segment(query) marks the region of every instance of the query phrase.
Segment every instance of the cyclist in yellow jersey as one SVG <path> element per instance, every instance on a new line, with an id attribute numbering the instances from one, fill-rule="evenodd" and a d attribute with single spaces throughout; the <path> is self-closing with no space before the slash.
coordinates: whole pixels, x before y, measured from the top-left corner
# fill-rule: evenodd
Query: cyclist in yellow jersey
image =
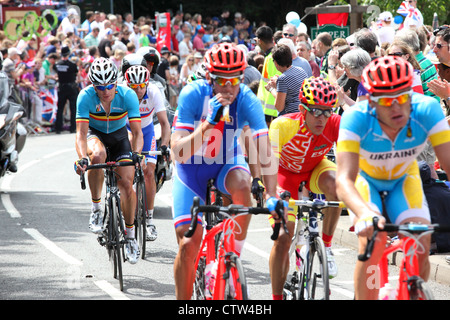
<path id="1" fill-rule="evenodd" d="M 430 223 L 430 215 L 423 192 L 420 175 L 416 159 L 425 146 L 426 140 L 430 140 L 442 167 L 446 172 L 450 172 L 450 130 L 439 103 L 433 98 L 412 92 L 413 68 L 409 62 L 394 56 L 376 58 L 364 69 L 362 82 L 368 93 L 367 100 L 357 103 L 342 116 L 337 147 L 337 174 L 336 185 L 339 198 L 346 204 L 355 227 L 355 231 L 359 237 L 359 253 L 364 253 L 368 238 L 373 232 L 372 220 L 374 216 L 380 216 L 379 227 L 383 227 L 387 219 L 396 224 L 402 224 L 407 222 Z M 354 276 L 356 299 L 377 299 L 378 295 L 377 281 L 373 281 L 377 264 L 386 244 L 386 232 L 379 233 L 371 259 L 365 262 L 357 261 Z M 420 275 L 424 280 L 428 279 L 430 270 L 428 258 L 430 243 L 430 235 L 420 239 L 424 249 L 419 253 Z M 381 217 L 382 209 L 380 191 L 387 191 L 388 195 L 385 200 L 386 210 L 388 217 Z"/>

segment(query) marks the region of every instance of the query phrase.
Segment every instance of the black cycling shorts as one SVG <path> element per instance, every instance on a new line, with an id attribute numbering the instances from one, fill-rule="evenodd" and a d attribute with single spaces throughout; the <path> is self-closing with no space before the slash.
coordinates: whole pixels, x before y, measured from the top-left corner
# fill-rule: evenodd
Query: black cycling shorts
<path id="1" fill-rule="evenodd" d="M 105 147 L 107 151 L 107 161 L 118 161 L 126 159 L 131 159 L 132 151 L 130 142 L 128 136 L 128 131 L 126 127 L 124 127 L 114 132 L 107 134 L 90 127 L 87 136 L 87 140 L 94 138 L 98 139 Z"/>

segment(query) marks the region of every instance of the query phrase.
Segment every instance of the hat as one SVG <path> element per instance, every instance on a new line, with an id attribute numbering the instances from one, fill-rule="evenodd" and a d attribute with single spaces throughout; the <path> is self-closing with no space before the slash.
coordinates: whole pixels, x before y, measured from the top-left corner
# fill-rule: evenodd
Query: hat
<path id="1" fill-rule="evenodd" d="M 167 46 L 163 46 L 161 49 L 161 54 L 170 53 L 170 51 Z"/>
<path id="2" fill-rule="evenodd" d="M 273 32 L 271 28 L 267 26 L 262 26 L 257 29 L 255 34 L 256 36 L 256 38 L 260 39 L 260 40 L 268 42 L 268 41 L 272 41 L 273 37 Z"/>
<path id="3" fill-rule="evenodd" d="M 393 16 L 392 16 L 391 12 L 385 11 L 386 12 L 382 12 L 379 16 L 379 20 L 382 21 L 391 21 L 393 20 Z"/>
<path id="4" fill-rule="evenodd" d="M 65 57 L 69 56 L 71 52 L 70 53 L 70 48 L 66 46 L 65 46 L 61 48 L 61 54 L 64 58 Z"/>
<path id="5" fill-rule="evenodd" d="M 197 32 L 197 33 L 201 33 L 204 34 L 205 32 L 205 31 L 202 27 L 198 29 Z"/>
<path id="6" fill-rule="evenodd" d="M 194 55 L 194 58 L 203 58 L 203 56 L 200 52 L 196 52 Z"/>
<path id="7" fill-rule="evenodd" d="M 106 30 L 105 28 L 105 35 L 109 35 L 113 34 L 113 30 L 111 28 L 107 28 Z"/>
<path id="8" fill-rule="evenodd" d="M 420 174 L 421 179 L 423 183 L 428 183 L 432 179 L 431 175 L 431 171 L 429 165 L 424 161 L 419 161 L 418 163 Z"/>

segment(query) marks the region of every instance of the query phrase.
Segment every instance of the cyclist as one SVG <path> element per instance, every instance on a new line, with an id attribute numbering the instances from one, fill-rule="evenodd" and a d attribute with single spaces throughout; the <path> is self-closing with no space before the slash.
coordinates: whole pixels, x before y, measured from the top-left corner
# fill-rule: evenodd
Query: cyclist
<path id="1" fill-rule="evenodd" d="M 111 60 L 104 58 L 98 58 L 93 61 L 89 71 L 89 79 L 92 84 L 81 91 L 77 100 L 77 118 L 76 148 L 79 158 L 76 162 L 78 175 L 84 170 L 89 161 L 93 164 L 104 163 L 108 159 L 115 161 L 135 161 L 139 158 L 131 152 L 141 152 L 143 141 L 138 99 L 134 91 L 125 86 L 117 85 L 118 69 Z M 121 178 L 117 180 L 121 196 L 121 204 L 126 226 L 126 237 L 125 254 L 130 263 L 136 263 L 139 256 L 139 251 L 134 234 L 134 216 L 136 201 L 133 187 L 134 167 L 118 167 L 117 171 Z M 102 170 L 92 170 L 87 173 L 92 199 L 92 209 L 89 226 L 91 231 L 98 234 L 102 232 L 103 215 L 100 203 L 104 176 Z M 128 117 L 131 131 L 134 137 L 132 146 L 130 143 L 126 126 L 126 117 Z"/>
<path id="2" fill-rule="evenodd" d="M 170 141 L 170 125 L 167 116 L 163 98 L 158 87 L 150 82 L 149 84 L 150 73 L 147 68 L 141 65 L 136 65 L 128 68 L 124 75 L 125 83 L 136 92 L 140 104 L 141 126 L 144 138 L 143 152 L 156 151 L 157 147 L 155 136 L 153 119 L 155 113 L 161 126 L 161 150 L 164 156 L 169 160 L 170 152 L 168 145 Z M 154 202 L 156 193 L 155 170 L 157 159 L 157 155 L 147 155 L 147 164 L 144 172 L 146 187 L 148 211 L 147 230 L 147 240 L 154 241 L 157 237 L 157 231 L 153 220 Z"/>
<path id="3" fill-rule="evenodd" d="M 192 292 L 192 286 L 195 274 L 194 263 L 202 237 L 202 228 L 197 228 L 193 238 L 185 238 L 184 234 L 188 229 L 190 221 L 190 211 L 193 197 L 197 196 L 204 202 L 208 180 L 214 177 L 216 186 L 222 193 L 231 195 L 233 203 L 251 207 L 251 178 L 248 166 L 237 143 L 242 128 L 248 124 L 252 131 L 258 153 L 260 157 L 262 174 L 267 187 L 266 204 L 275 216 L 274 208 L 277 201 L 276 194 L 276 168 L 272 165 L 274 161 L 268 137 L 268 131 L 260 101 L 248 87 L 242 83 L 246 61 L 243 50 L 231 43 L 219 43 L 206 52 L 204 60 L 207 68 L 205 79 L 194 81 L 183 88 L 180 95 L 171 138 L 172 153 L 176 167 L 173 185 L 173 215 L 179 250 L 174 263 L 174 271 L 177 299 L 190 299 Z M 236 233 L 236 249 L 239 254 L 243 247 L 250 218 L 247 214 L 236 219 L 241 229 Z"/>
<path id="4" fill-rule="evenodd" d="M 450 131 L 439 104 L 435 99 L 412 92 L 413 74 L 413 66 L 403 59 L 393 56 L 385 56 L 373 60 L 363 71 L 363 84 L 368 92 L 367 96 L 368 100 L 359 102 L 343 114 L 337 147 L 337 190 L 339 198 L 347 205 L 359 240 L 359 253 L 363 253 L 367 243 L 367 237 L 371 235 L 373 230 L 372 221 L 373 216 L 380 216 L 383 211 L 379 191 L 388 191 L 385 204 L 388 218 L 392 223 L 401 224 L 408 222 L 430 223 L 430 216 L 423 192 L 416 157 L 421 153 L 428 137 L 445 172 L 450 172 Z M 371 258 L 366 262 L 357 261 L 354 274 L 356 299 L 378 299 L 378 287 L 370 279 L 373 275 L 386 243 L 386 233 L 380 233 Z M 419 253 L 420 276 L 426 281 L 429 275 L 430 268 L 428 259 L 430 243 L 430 236 L 421 239 L 422 249 Z M 386 222 L 386 217 L 380 217 L 379 227 L 383 227 Z"/>
<path id="5" fill-rule="evenodd" d="M 316 194 L 324 194 L 327 200 L 334 201 L 338 200 L 336 193 L 335 182 L 336 164 L 324 158 L 337 140 L 339 130 L 340 116 L 332 112 L 337 105 L 337 93 L 334 86 L 324 79 L 312 77 L 304 80 L 299 92 L 299 112 L 284 115 L 273 120 L 270 126 L 269 135 L 273 150 L 279 164 L 278 175 L 278 193 L 289 191 L 293 199 L 302 199 L 302 192 L 298 189 L 304 181 L 306 189 Z M 291 244 L 291 236 L 294 232 L 296 217 L 296 207 L 289 213 L 287 225 L 290 235 L 285 234 L 276 240 L 271 251 L 269 262 L 272 285 L 273 299 L 282 299 L 283 288 L 289 268 L 289 248 Z M 342 209 L 336 208 L 328 208 L 324 210 L 323 233 L 322 237 L 326 247 L 330 276 L 335 277 L 337 273 L 337 268 L 331 248 L 332 238 Z"/>

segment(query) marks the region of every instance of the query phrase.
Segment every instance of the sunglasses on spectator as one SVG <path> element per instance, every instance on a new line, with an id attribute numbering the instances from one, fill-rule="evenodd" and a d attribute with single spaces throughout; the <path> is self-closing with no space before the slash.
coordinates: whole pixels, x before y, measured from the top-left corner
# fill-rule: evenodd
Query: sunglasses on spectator
<path id="1" fill-rule="evenodd" d="M 95 88 L 101 91 L 110 90 L 114 88 L 115 84 L 116 83 L 111 83 L 113 84 L 103 85 L 99 85 L 95 86 Z"/>
<path id="2" fill-rule="evenodd" d="M 229 84 L 232 86 L 235 86 L 239 84 L 243 78 L 243 75 L 242 75 L 235 77 L 221 77 L 210 74 L 211 77 L 215 82 L 217 84 L 220 86 L 225 86 Z"/>
<path id="3" fill-rule="evenodd" d="M 138 84 L 128 84 L 128 85 L 131 89 L 144 88 L 145 88 L 147 84 L 145 83 L 142 83 Z"/>
<path id="4" fill-rule="evenodd" d="M 331 117 L 333 110 L 331 109 L 324 109 L 314 108 L 310 108 L 305 105 L 302 106 L 315 117 L 317 118 L 323 115 L 327 118 Z"/>
<path id="5" fill-rule="evenodd" d="M 412 91 L 408 91 L 397 96 L 371 96 L 370 99 L 375 102 L 381 106 L 387 107 L 391 107 L 395 100 L 396 101 L 400 104 L 403 104 L 408 101 L 409 98 L 412 93 Z"/>
<path id="6" fill-rule="evenodd" d="M 395 53 L 390 53 L 387 55 L 392 56 L 398 56 L 399 57 L 404 55 L 404 53 L 402 52 L 393 52 Z"/>
<path id="7" fill-rule="evenodd" d="M 294 34 L 287 33 L 283 33 L 283 36 L 286 37 L 294 37 Z"/>
<path id="8" fill-rule="evenodd" d="M 440 44 L 442 43 L 438 43 L 434 45 L 436 48 L 441 49 L 443 47 L 448 47 L 449 45 L 448 44 L 446 45 Z"/>

